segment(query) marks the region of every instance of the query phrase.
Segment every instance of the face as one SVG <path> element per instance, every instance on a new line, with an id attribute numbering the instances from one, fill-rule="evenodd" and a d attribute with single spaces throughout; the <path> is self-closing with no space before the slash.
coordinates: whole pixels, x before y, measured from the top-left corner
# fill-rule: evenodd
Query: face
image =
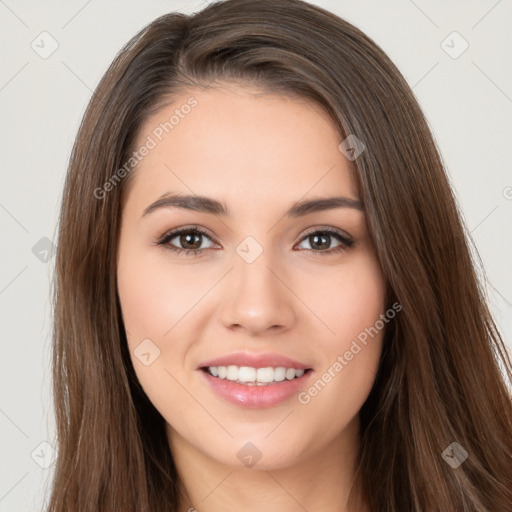
<path id="1" fill-rule="evenodd" d="M 166 421 L 171 449 L 193 452 L 210 461 L 241 467 L 254 459 L 260 468 L 284 468 L 327 452 L 336 444 L 353 443 L 360 409 L 373 385 L 379 361 L 385 322 L 385 283 L 369 235 L 350 164 L 338 147 L 343 140 L 323 110 L 307 101 L 260 94 L 248 87 L 232 86 L 181 94 L 144 123 L 135 147 L 145 146 L 125 194 L 118 252 L 118 290 L 130 353 L 137 376 L 147 396 Z M 317 201 L 335 197 L 330 204 Z M 256 380 L 274 382 L 257 385 Z"/>

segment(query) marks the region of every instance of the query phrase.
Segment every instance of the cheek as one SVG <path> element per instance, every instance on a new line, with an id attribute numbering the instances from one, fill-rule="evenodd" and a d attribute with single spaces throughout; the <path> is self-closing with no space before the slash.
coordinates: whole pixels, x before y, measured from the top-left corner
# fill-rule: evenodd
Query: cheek
<path id="1" fill-rule="evenodd" d="M 170 306 L 169 300 L 175 293 L 175 284 L 158 262 L 151 258 L 152 252 L 123 241 L 122 234 L 117 268 L 117 279 L 119 299 L 127 338 L 128 347 L 133 366 L 140 383 L 152 400 L 159 389 L 166 389 L 169 385 L 169 375 L 165 373 L 167 352 L 163 342 L 164 334 L 171 329 L 175 321 L 171 313 L 177 309 Z M 172 348 L 175 356 L 180 349 L 179 342 Z M 124 240 L 128 240 L 128 234 Z"/>
<path id="2" fill-rule="evenodd" d="M 122 249 L 121 256 L 118 261 L 118 289 L 125 327 L 132 335 L 132 339 L 139 337 L 153 337 L 158 340 L 173 334 L 169 332 L 183 318 L 189 314 L 193 314 L 193 306 L 207 289 L 208 281 L 204 282 L 197 274 L 193 274 L 185 265 L 182 269 L 176 264 L 172 269 L 167 263 L 161 252 L 166 249 L 154 248 L 150 251 L 128 248 Z"/>
<path id="3" fill-rule="evenodd" d="M 169 395 L 180 396 L 185 394 L 178 383 L 190 378 L 190 369 L 187 355 L 194 340 L 199 336 L 204 316 L 201 312 L 205 302 L 201 300 L 207 293 L 217 279 L 206 265 L 200 270 L 195 266 L 188 265 L 185 261 L 171 264 L 171 258 L 166 257 L 165 249 L 156 247 L 147 248 L 142 244 L 123 244 L 121 237 L 117 271 L 118 290 L 124 326 L 127 334 L 127 344 L 134 369 L 140 383 L 156 407 L 161 411 L 167 409 Z"/>
<path id="4" fill-rule="evenodd" d="M 165 302 L 162 301 L 161 286 L 156 284 L 157 269 L 144 264 L 144 261 L 128 251 L 124 251 L 118 263 L 118 289 L 124 324 L 129 336 L 129 341 L 135 342 L 139 338 L 156 337 L 163 328 L 165 316 L 164 312 Z"/>
<path id="5" fill-rule="evenodd" d="M 359 259 L 339 272 L 332 273 L 329 280 L 323 280 L 324 300 L 318 300 L 314 306 L 322 313 L 322 318 L 332 331 L 324 330 L 325 334 L 317 339 L 318 354 L 321 361 L 315 379 L 299 398 L 299 402 L 318 412 L 328 410 L 332 419 L 334 410 L 337 417 L 333 424 L 333 428 L 338 428 L 356 415 L 366 399 L 374 382 L 382 349 L 382 341 L 386 326 L 391 320 L 383 321 L 381 315 L 385 315 L 385 285 L 379 265 L 372 255 Z"/>
<path id="6" fill-rule="evenodd" d="M 117 269 L 118 292 L 130 356 L 138 381 L 157 410 L 164 411 L 169 407 L 168 400 L 169 396 L 179 396 L 182 391 L 172 376 L 176 376 L 180 382 L 182 377 L 174 370 L 181 367 L 187 350 L 186 337 L 180 335 L 180 319 L 185 318 L 190 301 L 184 296 L 190 293 L 197 300 L 197 291 L 194 295 L 189 288 L 181 288 L 185 285 L 183 275 L 178 272 L 169 272 L 169 268 L 163 265 L 162 258 L 153 257 L 160 252 L 157 247 L 150 250 L 124 245 L 121 240 Z"/>
<path id="7" fill-rule="evenodd" d="M 332 336 L 323 336 L 328 348 L 343 349 L 351 340 L 376 322 L 385 309 L 385 297 L 386 291 L 384 279 L 379 265 L 373 253 L 363 253 L 361 257 L 355 258 L 348 264 L 320 278 L 320 283 L 314 296 L 318 299 L 313 307 L 317 308 L 325 322 L 330 328 Z"/>

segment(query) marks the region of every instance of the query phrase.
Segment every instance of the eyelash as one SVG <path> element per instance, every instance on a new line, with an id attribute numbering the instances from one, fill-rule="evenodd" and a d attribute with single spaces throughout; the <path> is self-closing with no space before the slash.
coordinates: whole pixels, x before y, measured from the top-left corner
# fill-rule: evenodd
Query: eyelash
<path id="1" fill-rule="evenodd" d="M 179 255 L 184 250 L 186 255 L 197 256 L 201 255 L 201 254 L 208 249 L 184 249 L 172 246 L 169 242 L 178 235 L 185 233 L 194 233 L 203 235 L 213 241 L 206 231 L 198 226 L 190 226 L 176 229 L 166 233 L 155 242 L 155 245 L 162 246 L 167 246 L 165 247 Z M 333 249 L 326 250 L 300 249 L 313 252 L 324 256 L 337 254 L 350 248 L 354 245 L 354 241 L 347 237 L 337 230 L 330 228 L 320 228 L 307 233 L 299 240 L 299 244 L 309 237 L 315 234 L 327 234 L 336 238 L 341 244 Z"/>

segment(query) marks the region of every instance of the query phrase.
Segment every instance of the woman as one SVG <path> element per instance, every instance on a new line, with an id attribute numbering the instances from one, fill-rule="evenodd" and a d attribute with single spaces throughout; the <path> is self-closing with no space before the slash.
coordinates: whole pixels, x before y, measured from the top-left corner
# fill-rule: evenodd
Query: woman
<path id="1" fill-rule="evenodd" d="M 121 50 L 94 93 L 77 136 L 67 176 L 60 219 L 55 288 L 54 383 L 59 453 L 49 511 L 279 510 L 396 511 L 508 511 L 512 510 L 511 363 L 478 283 L 458 210 L 427 123 L 406 81 L 382 50 L 356 27 L 322 9 L 298 0 L 231 0 L 212 4 L 196 15 L 170 14 L 155 20 Z"/>

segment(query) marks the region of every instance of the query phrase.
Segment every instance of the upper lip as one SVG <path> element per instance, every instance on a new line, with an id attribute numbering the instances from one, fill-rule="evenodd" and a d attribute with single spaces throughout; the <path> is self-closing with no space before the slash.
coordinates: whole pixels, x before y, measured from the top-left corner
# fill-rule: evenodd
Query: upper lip
<path id="1" fill-rule="evenodd" d="M 199 368 L 218 366 L 228 366 L 232 365 L 240 367 L 244 366 L 247 367 L 259 368 L 274 367 L 280 367 L 300 369 L 308 369 L 312 367 L 276 353 L 267 353 L 255 354 L 244 352 L 238 352 L 200 363 Z"/>

